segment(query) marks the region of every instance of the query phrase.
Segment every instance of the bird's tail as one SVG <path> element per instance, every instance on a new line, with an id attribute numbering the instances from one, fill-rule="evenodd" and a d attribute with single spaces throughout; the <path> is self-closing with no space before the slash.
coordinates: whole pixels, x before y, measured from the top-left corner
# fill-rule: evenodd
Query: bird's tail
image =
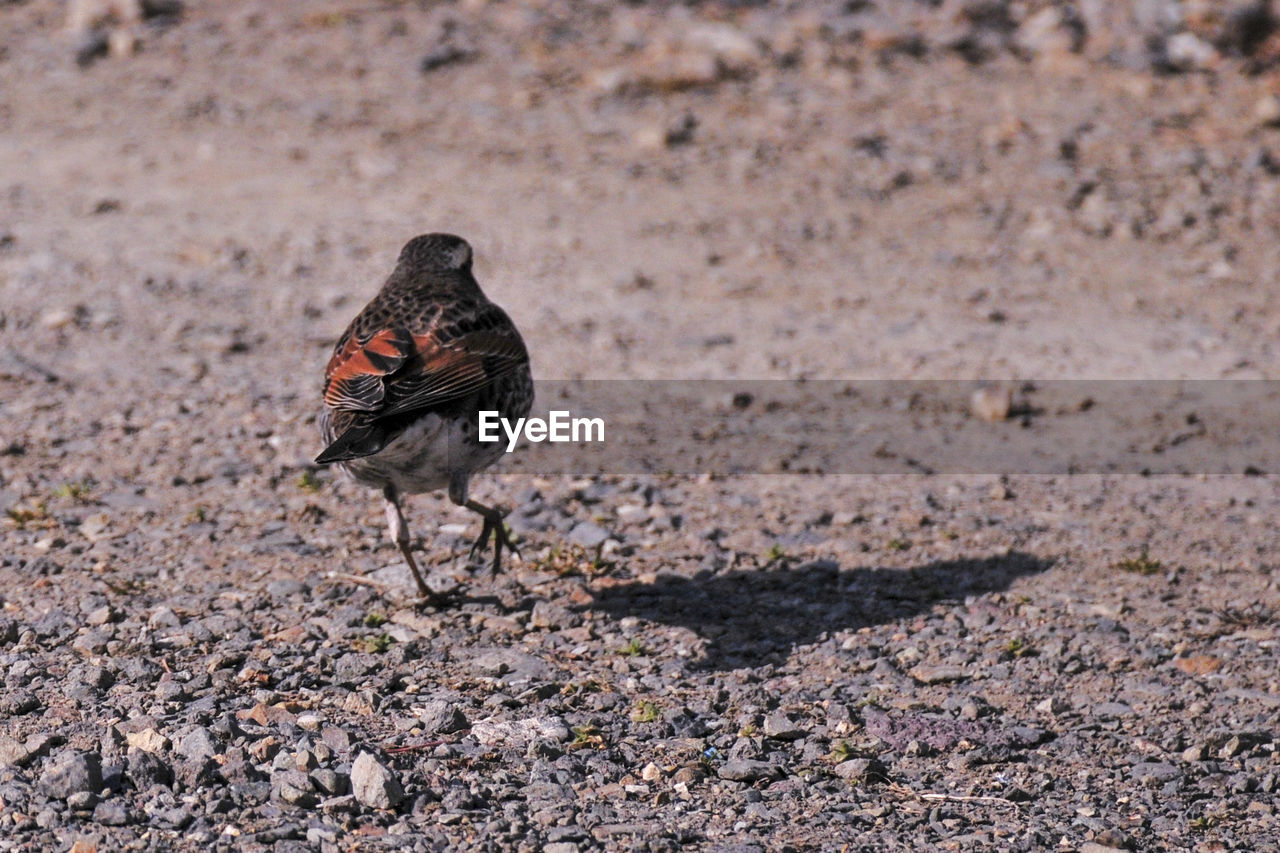
<path id="1" fill-rule="evenodd" d="M 346 461 L 371 455 L 380 451 L 389 443 L 391 436 L 386 428 L 374 422 L 353 424 L 334 440 L 314 461 L 318 464 L 327 464 Z"/>

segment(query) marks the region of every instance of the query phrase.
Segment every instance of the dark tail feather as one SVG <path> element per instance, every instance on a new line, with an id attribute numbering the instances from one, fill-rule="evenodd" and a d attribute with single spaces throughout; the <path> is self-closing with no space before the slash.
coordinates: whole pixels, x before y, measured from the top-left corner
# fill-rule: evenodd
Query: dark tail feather
<path id="1" fill-rule="evenodd" d="M 314 461 L 318 464 L 326 464 L 351 460 L 375 454 L 386 446 L 390 439 L 389 431 L 375 423 L 355 424 L 347 429 L 322 452 Z"/>

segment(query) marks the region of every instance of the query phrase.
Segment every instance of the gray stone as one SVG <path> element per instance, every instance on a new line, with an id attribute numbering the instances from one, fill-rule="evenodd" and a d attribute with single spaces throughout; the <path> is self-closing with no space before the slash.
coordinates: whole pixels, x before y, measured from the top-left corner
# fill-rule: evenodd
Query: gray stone
<path id="1" fill-rule="evenodd" d="M 452 703 L 442 700 L 431 700 L 419 708 L 414 709 L 417 716 L 426 732 L 432 734 L 445 734 L 455 732 L 467 728 L 468 721 L 460 709 Z"/>
<path id="2" fill-rule="evenodd" d="M 335 843 L 338 836 L 337 832 L 332 829 L 321 826 L 312 826 L 307 829 L 306 840 L 320 850 L 322 844 L 327 845 L 331 845 Z"/>
<path id="3" fill-rule="evenodd" d="M 836 776 L 851 782 L 876 781 L 882 781 L 886 779 L 886 769 L 882 763 L 872 758 L 859 758 L 841 762 L 835 769 Z"/>
<path id="4" fill-rule="evenodd" d="M 1218 58 L 1218 53 L 1212 45 L 1189 32 L 1182 32 L 1172 35 L 1166 42 L 1164 48 L 1166 59 L 1171 66 L 1180 70 L 1188 70 L 1206 68 L 1214 64 Z"/>
<path id="5" fill-rule="evenodd" d="M 501 678 L 506 684 L 519 684 L 534 681 L 551 681 L 555 676 L 555 669 L 541 658 L 517 649 L 503 648 L 482 650 L 472 658 L 471 664 L 478 673 L 488 677 Z"/>
<path id="6" fill-rule="evenodd" d="M 74 667 L 69 674 L 69 678 L 76 683 L 95 689 L 105 689 L 111 687 L 115 682 L 114 675 L 101 666 L 87 665 Z"/>
<path id="7" fill-rule="evenodd" d="M 923 665 L 914 667 L 907 674 L 921 684 L 934 684 L 963 681 L 969 679 L 972 675 L 968 668 L 952 665 L 946 665 L 930 666 Z"/>
<path id="8" fill-rule="evenodd" d="M 30 761 L 31 756 L 23 743 L 8 737 L 0 737 L 0 765 L 23 766 Z"/>
<path id="9" fill-rule="evenodd" d="M 743 782 L 750 782 L 774 776 L 777 771 L 776 766 L 766 761 L 739 758 L 727 760 L 718 770 L 717 774 L 720 778 L 732 781 Z"/>
<path id="10" fill-rule="evenodd" d="M 309 589 L 304 583 L 295 579 L 280 579 L 269 582 L 267 586 L 267 592 L 274 598 L 287 598 L 291 596 L 306 593 Z"/>
<path id="11" fill-rule="evenodd" d="M 161 702 L 177 702 L 182 701 L 188 698 L 186 691 L 182 684 L 171 679 L 167 679 L 160 682 L 156 687 L 154 693 L 157 700 Z"/>
<path id="12" fill-rule="evenodd" d="M 1219 756 L 1224 759 L 1231 759 L 1250 751 L 1255 747 L 1262 744 L 1270 743 L 1272 739 L 1268 733 L 1248 732 L 1242 732 L 1234 735 L 1225 742 L 1219 751 Z"/>
<path id="13" fill-rule="evenodd" d="M 156 754 L 138 749 L 129 750 L 124 776 L 140 791 L 145 791 L 156 785 L 170 787 L 173 782 L 173 772 L 168 762 Z"/>
<path id="14" fill-rule="evenodd" d="M 161 607 L 154 610 L 148 619 L 148 626 L 153 629 L 178 627 L 182 624 L 181 620 L 171 608 L 165 607 Z"/>
<path id="15" fill-rule="evenodd" d="M 361 753 L 353 764 L 351 774 L 351 784 L 352 792 L 358 802 L 370 808 L 385 809 L 393 808 L 404 800 L 404 792 L 396 775 L 370 753 Z"/>
<path id="16" fill-rule="evenodd" d="M 74 811 L 87 811 L 93 808 L 98 801 L 97 795 L 90 791 L 78 791 L 69 795 L 66 799 L 67 807 Z"/>
<path id="17" fill-rule="evenodd" d="M 217 755 L 221 750 L 216 738 L 208 728 L 198 727 L 190 730 L 178 737 L 173 750 L 187 759 L 211 758 Z"/>
<path id="18" fill-rule="evenodd" d="M 59 799 L 66 799 L 76 792 L 88 792 L 95 793 L 102 788 L 101 757 L 96 753 L 83 753 L 71 751 L 65 751 L 53 757 L 41 775 L 39 782 L 40 789 L 48 796 Z"/>
<path id="19" fill-rule="evenodd" d="M 553 602 L 547 601 L 538 601 L 533 606 L 530 617 L 529 625 L 535 628 L 558 629 L 577 627 L 583 620 L 581 614 Z"/>
<path id="20" fill-rule="evenodd" d="M 1048 733 L 1041 729 L 1029 726 L 1013 726 L 1003 730 L 1005 736 L 1001 738 L 991 738 L 992 742 L 998 742 L 1003 741 L 1012 746 L 1029 747 L 1043 742 L 1049 738 Z"/>
<path id="21" fill-rule="evenodd" d="M 350 785 L 349 777 L 330 769 L 319 769 L 311 772 L 310 777 L 314 785 L 326 794 L 333 796 L 339 796 L 348 792 Z"/>
<path id="22" fill-rule="evenodd" d="M 194 818 L 190 810 L 185 807 L 177 806 L 151 812 L 152 819 L 162 825 L 181 830 L 191 823 Z"/>
<path id="23" fill-rule="evenodd" d="M 488 719 L 478 721 L 473 724 L 471 733 L 480 744 L 487 746 L 495 746 L 500 744 L 508 748 L 525 749 L 532 743 L 539 741 L 562 742 L 569 740 L 571 732 L 563 719 L 557 716 L 527 718 L 516 721 Z"/>
<path id="24" fill-rule="evenodd" d="M 789 741 L 798 739 L 805 736 L 806 730 L 794 722 L 791 717 L 782 712 L 776 712 L 767 716 L 764 722 L 764 732 L 766 736 L 776 740 Z"/>
<path id="25" fill-rule="evenodd" d="M 324 743 L 336 752 L 346 752 L 350 747 L 350 734 L 343 729 L 335 726 L 324 726 L 321 731 L 321 738 Z"/>
<path id="26" fill-rule="evenodd" d="M 375 655 L 355 652 L 341 655 L 335 662 L 334 678 L 336 683 L 356 685 L 364 681 L 367 676 L 380 668 L 383 664 Z"/>
<path id="27" fill-rule="evenodd" d="M 94 822 L 109 826 L 124 826 L 133 822 L 134 818 L 126 804 L 117 798 L 98 803 L 93 813 Z"/>
<path id="28" fill-rule="evenodd" d="M 328 798 L 322 802 L 320 806 L 323 811 L 328 812 L 336 812 L 355 813 L 360 811 L 360 805 L 352 794 Z"/>
<path id="29" fill-rule="evenodd" d="M 16 716 L 33 712 L 41 707 L 41 702 L 35 694 L 27 690 L 16 690 L 12 691 L 4 691 L 0 698 L 0 716 Z"/>
<path id="30" fill-rule="evenodd" d="M 278 793 L 281 800 L 295 806 L 302 808 L 309 808 L 315 806 L 318 800 L 308 777 L 299 773 L 291 773 L 279 782 Z"/>
<path id="31" fill-rule="evenodd" d="M 187 759 L 179 763 L 175 769 L 175 782 L 188 790 L 193 790 L 213 783 L 218 775 L 219 765 L 212 759 L 208 757 L 200 757 L 192 759 Z"/>
<path id="32" fill-rule="evenodd" d="M 1028 16 L 1020 25 L 1014 39 L 1019 48 L 1032 54 L 1069 52 L 1076 48 L 1079 38 L 1066 23 L 1062 10 L 1053 5 Z"/>
<path id="33" fill-rule="evenodd" d="M 92 610 L 86 616 L 86 624 L 93 626 L 102 626 L 114 620 L 116 615 L 112 608 L 107 605 L 103 605 Z"/>
<path id="34" fill-rule="evenodd" d="M 1167 762 L 1143 762 L 1133 766 L 1131 773 L 1132 778 L 1140 784 L 1149 787 L 1156 787 L 1164 783 L 1180 778 L 1183 773 L 1174 765 Z"/>
<path id="35" fill-rule="evenodd" d="M 578 853 L 579 849 L 579 844 L 572 842 L 554 842 L 546 844 L 543 848 L 544 853 Z"/>
<path id="36" fill-rule="evenodd" d="M 567 541 L 587 549 L 593 549 L 601 545 L 611 534 L 599 525 L 586 520 L 575 525 L 566 536 Z"/>
<path id="37" fill-rule="evenodd" d="M 573 842 L 584 840 L 584 833 L 582 829 L 575 825 L 569 825 L 567 826 L 558 826 L 550 828 L 547 833 L 547 839 L 548 843 Z"/>

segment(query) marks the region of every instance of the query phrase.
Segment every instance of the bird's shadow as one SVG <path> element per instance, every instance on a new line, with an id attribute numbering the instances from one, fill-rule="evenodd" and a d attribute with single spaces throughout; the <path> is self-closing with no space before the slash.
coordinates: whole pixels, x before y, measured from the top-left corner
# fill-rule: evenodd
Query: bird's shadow
<path id="1" fill-rule="evenodd" d="M 797 566 L 699 574 L 692 577 L 661 575 L 652 583 L 631 582 L 594 590 L 595 602 L 586 606 L 620 617 L 629 616 L 689 628 L 707 641 L 705 656 L 699 663 L 700 668 L 723 670 L 779 662 L 797 646 L 816 642 L 824 635 L 903 619 L 928 611 L 935 603 L 1006 589 L 1018 578 L 1046 571 L 1054 561 L 1015 551 L 1003 555 L 982 558 L 935 561 L 908 569 L 861 568 L 843 571 L 835 561 L 821 560 Z"/>

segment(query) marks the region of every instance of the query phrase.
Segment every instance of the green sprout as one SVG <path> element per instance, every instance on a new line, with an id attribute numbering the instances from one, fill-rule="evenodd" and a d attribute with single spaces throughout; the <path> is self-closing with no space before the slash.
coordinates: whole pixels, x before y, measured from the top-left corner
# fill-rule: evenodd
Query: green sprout
<path id="1" fill-rule="evenodd" d="M 83 479 L 78 481 L 64 483 L 56 487 L 53 491 L 54 496 L 59 498 L 80 501 L 87 501 L 92 493 L 92 483 L 87 479 Z"/>
<path id="2" fill-rule="evenodd" d="M 575 737 L 569 745 L 569 749 L 579 749 L 590 748 L 599 749 L 604 747 L 604 739 L 595 725 L 589 723 L 572 727 L 571 731 Z"/>
<path id="3" fill-rule="evenodd" d="M 658 706 L 653 702 L 646 700 L 642 700 L 636 705 L 631 714 L 632 721 L 640 723 L 644 723 L 653 722 L 659 719 L 660 713 Z"/>
<path id="4" fill-rule="evenodd" d="M 1145 545 L 1138 556 L 1121 559 L 1116 564 L 1116 568 L 1122 571 L 1147 576 L 1158 574 L 1162 569 L 1161 561 L 1150 556 Z"/>
<path id="5" fill-rule="evenodd" d="M 366 653 L 373 654 L 379 654 L 388 650 L 396 642 L 389 634 L 383 633 L 376 635 L 370 635 L 362 637 L 356 642 L 357 649 Z"/>
<path id="6" fill-rule="evenodd" d="M 25 529 L 29 527 L 49 527 L 49 519 L 46 502 L 42 501 L 35 501 L 28 507 L 14 505 L 6 510 L 6 517 L 19 529 Z"/>
<path id="7" fill-rule="evenodd" d="M 1019 659 L 1032 653 L 1032 647 L 1023 637 L 1013 637 L 1005 644 L 1005 651 L 1012 656 Z"/>
<path id="8" fill-rule="evenodd" d="M 833 763 L 838 764 L 850 760 L 856 756 L 855 750 L 847 740 L 841 739 L 835 743 L 832 747 L 828 757 Z"/>

